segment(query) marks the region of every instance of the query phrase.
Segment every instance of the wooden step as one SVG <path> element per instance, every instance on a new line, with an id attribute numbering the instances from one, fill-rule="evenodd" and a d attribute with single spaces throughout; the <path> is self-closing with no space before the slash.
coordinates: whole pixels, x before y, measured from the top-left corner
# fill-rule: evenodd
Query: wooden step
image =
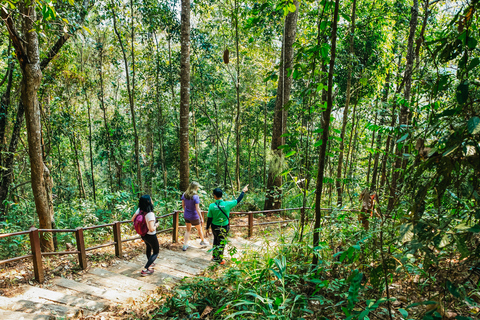
<path id="1" fill-rule="evenodd" d="M 13 311 L 0 310 L 0 319 L 5 320 L 48 320 L 52 318 L 50 315 L 45 315 L 29 313 L 25 313 Z"/>
<path id="2" fill-rule="evenodd" d="M 78 309 L 62 305 L 51 303 L 45 300 L 38 298 L 33 298 L 28 300 L 13 298 L 0 297 L 0 308 L 5 310 L 12 311 L 20 312 L 29 314 L 44 315 L 58 316 L 67 317 L 72 317 L 76 315 L 79 311 Z"/>
<path id="3" fill-rule="evenodd" d="M 148 293 L 148 292 L 156 290 L 157 286 L 123 275 L 103 269 L 93 268 L 87 273 L 89 274 L 84 275 L 84 279 L 89 279 L 93 282 L 101 286 L 109 288 L 118 290 L 127 291 L 134 296 L 140 298 Z"/>
<path id="4" fill-rule="evenodd" d="M 140 273 L 143 267 L 138 264 L 126 261 L 123 261 L 111 267 L 111 270 L 117 273 L 136 279 L 156 285 L 160 285 L 177 282 L 186 276 L 192 276 L 189 274 L 187 274 L 180 271 L 170 269 L 160 265 L 155 268 L 155 272 L 151 275 L 146 277 L 142 277 Z"/>
<path id="5" fill-rule="evenodd" d="M 108 300 L 113 302 L 120 303 L 128 302 L 133 300 L 131 296 L 128 293 L 124 292 L 91 286 L 86 284 L 63 278 L 58 278 L 53 280 L 54 284 L 80 292 L 86 294 Z"/>
<path id="6" fill-rule="evenodd" d="M 26 290 L 22 295 L 17 297 L 26 300 L 31 300 L 37 298 L 39 298 L 64 305 L 73 307 L 80 308 L 93 312 L 99 312 L 105 309 L 106 305 L 99 301 L 95 301 L 84 299 L 79 297 L 58 292 L 37 287 L 27 286 Z"/>

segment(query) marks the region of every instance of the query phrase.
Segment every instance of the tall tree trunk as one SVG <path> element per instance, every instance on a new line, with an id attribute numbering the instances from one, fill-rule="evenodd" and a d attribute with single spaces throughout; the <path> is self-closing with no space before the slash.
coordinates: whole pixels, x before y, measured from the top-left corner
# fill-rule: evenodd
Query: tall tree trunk
<path id="1" fill-rule="evenodd" d="M 157 122 L 158 126 L 158 130 L 160 155 L 160 159 L 164 186 L 163 185 L 165 200 L 167 197 L 167 193 L 168 175 L 166 167 L 164 152 L 164 145 L 163 141 L 164 131 L 164 124 L 165 122 L 164 118 L 163 109 L 160 100 L 160 57 L 158 41 L 157 40 L 156 34 L 154 31 L 154 36 L 156 48 L 156 100 L 158 112 Z M 173 86 L 172 88 L 172 102 L 174 97 Z M 166 212 L 168 212 L 168 202 L 166 202 Z M 170 46 L 169 48 L 169 58 L 170 56 Z"/>
<path id="2" fill-rule="evenodd" d="M 103 71 L 103 43 L 99 41 L 99 47 L 98 45 L 99 55 L 99 78 L 100 82 L 99 93 L 98 95 L 101 111 L 102 109 L 105 130 L 107 147 L 107 157 L 108 171 L 107 173 L 109 181 L 109 185 L 112 190 L 113 188 L 113 183 L 112 160 L 115 164 L 115 158 L 114 153 L 111 142 L 110 135 L 110 131 L 107 118 L 104 92 Z"/>
<path id="3" fill-rule="evenodd" d="M 264 127 L 263 134 L 264 132 L 263 149 L 264 160 L 263 163 L 263 187 L 265 187 L 267 182 L 266 177 L 267 157 L 267 101 L 265 101 L 264 108 Z M 265 86 L 266 96 L 268 96 L 268 94 L 267 83 Z"/>
<path id="4" fill-rule="evenodd" d="M 382 139 L 382 133 L 380 130 L 377 136 L 376 147 L 374 158 L 374 162 L 372 176 L 371 186 L 370 191 L 372 192 L 376 191 L 377 187 L 378 166 Z M 380 128 L 385 124 L 385 112 L 384 108 L 388 99 L 389 92 L 390 86 L 390 71 L 387 75 L 386 80 L 384 91 L 381 102 L 380 119 Z"/>
<path id="5" fill-rule="evenodd" d="M 7 198 L 8 193 L 10 185 L 13 179 L 13 167 L 15 155 L 17 148 L 18 142 L 20 138 L 20 132 L 23 125 L 24 119 L 24 107 L 22 101 L 20 101 L 18 107 L 15 124 L 12 131 L 12 135 L 9 146 L 7 155 L 3 164 L 4 168 L 6 168 L 3 173 L 0 186 L 0 217 L 6 213 L 5 205 L 4 203 Z"/>
<path id="6" fill-rule="evenodd" d="M 348 171 L 349 159 L 353 149 L 352 141 L 356 130 L 356 123 L 357 115 L 356 111 L 358 103 L 358 93 L 357 91 L 356 99 L 352 116 L 352 128 L 350 134 L 348 147 L 346 157 L 346 161 L 344 161 L 345 168 L 344 169 L 344 175 L 342 185 L 342 193 L 345 183 L 345 182 L 348 176 Z"/>
<path id="7" fill-rule="evenodd" d="M 6 144 L 5 133 L 7 122 L 7 117 L 9 110 L 10 104 L 10 100 L 11 92 L 13 81 L 14 62 L 11 61 L 7 70 L 6 78 L 7 80 L 7 85 L 3 94 L 0 99 L 0 165 L 2 165 L 3 153 L 5 150 Z M 10 47 L 9 50 L 10 52 Z M 1 172 L 0 175 L 1 177 Z"/>
<path id="8" fill-rule="evenodd" d="M 180 128 L 179 132 L 180 148 L 180 162 L 179 166 L 180 176 L 180 191 L 184 191 L 187 189 L 189 182 L 189 110 L 190 88 L 190 0 L 181 0 L 181 61 L 180 80 L 181 84 L 180 95 Z"/>
<path id="9" fill-rule="evenodd" d="M 12 18 L 8 14 L 5 8 L 0 8 L 4 20 L 7 25 L 7 29 L 15 49 L 17 58 L 22 71 L 21 94 L 21 100 L 25 109 L 26 122 L 31 172 L 31 182 L 35 203 L 36 209 L 39 219 L 39 227 L 43 229 L 50 229 L 52 226 L 51 214 L 46 191 L 45 186 L 44 168 L 46 168 L 43 158 L 41 135 L 41 116 L 37 92 L 41 82 L 42 77 L 42 73 L 40 65 L 38 36 L 35 30 L 36 16 L 36 2 L 31 2 L 28 6 L 21 4 L 21 14 L 23 21 L 23 41 L 15 30 Z M 42 234 L 41 239 L 41 246 L 44 251 L 54 251 L 53 238 L 50 234 Z"/>
<path id="10" fill-rule="evenodd" d="M 85 198 L 85 192 L 83 180 L 82 176 L 82 172 L 79 160 L 78 150 L 77 149 L 76 136 L 75 131 L 70 137 L 72 148 L 73 146 L 75 157 L 75 164 L 77 168 L 77 177 L 79 192 L 79 197 L 81 198 Z"/>
<path id="11" fill-rule="evenodd" d="M 414 3 L 411 9 L 410 29 L 408 39 L 406 66 L 404 76 L 405 89 L 404 92 L 404 99 L 405 103 L 401 106 L 399 121 L 399 133 L 403 125 L 408 125 L 409 109 L 413 68 L 415 56 L 414 47 L 414 39 L 418 21 L 418 0 L 414 0 Z M 403 147 L 399 147 L 397 143 L 396 154 L 396 159 L 393 173 L 391 181 L 391 185 L 389 199 L 387 209 L 388 211 L 392 211 L 397 198 L 397 181 L 400 174 L 398 170 L 402 167 Z"/>
<path id="12" fill-rule="evenodd" d="M 240 183 L 240 153 L 241 149 L 240 126 L 240 120 L 241 122 L 240 115 L 241 111 L 240 100 L 240 83 L 239 79 L 240 75 L 239 56 L 239 45 L 238 22 L 238 9 L 237 0 L 234 1 L 235 9 L 235 28 L 236 50 L 236 74 L 237 72 L 236 81 L 236 90 L 237 108 L 235 124 L 236 144 L 236 159 L 235 180 L 237 192 L 241 188 Z"/>
<path id="13" fill-rule="evenodd" d="M 317 248 L 319 244 L 319 231 L 321 216 L 321 201 L 323 185 L 324 172 L 325 168 L 327 144 L 329 135 L 329 130 L 330 120 L 333 103 L 332 95 L 333 83 L 333 78 L 336 55 L 337 30 L 339 7 L 339 0 L 335 0 L 335 5 L 331 37 L 331 46 L 330 61 L 328 77 L 327 108 L 322 115 L 323 120 L 322 129 L 323 127 L 322 136 L 322 145 L 320 146 L 317 181 L 316 188 L 315 211 L 315 219 L 313 239 L 313 247 Z M 314 254 L 312 261 L 313 266 L 318 265 L 318 255 Z"/>
<path id="14" fill-rule="evenodd" d="M 339 148 L 340 150 L 338 158 L 338 162 L 336 180 L 335 182 L 337 191 L 337 206 L 342 206 L 343 198 L 342 200 L 343 192 L 342 184 L 341 182 L 343 162 L 344 148 L 345 131 L 348 119 L 348 110 L 350 102 L 351 94 L 351 83 L 353 64 L 352 58 L 354 54 L 354 39 L 356 12 L 356 0 L 353 0 L 352 8 L 351 23 L 350 39 L 349 58 L 349 62 L 347 79 L 346 92 L 346 99 L 342 122 L 341 139 Z"/>
<path id="15" fill-rule="evenodd" d="M 369 183 L 370 179 L 371 165 L 372 158 L 373 146 L 375 141 L 376 129 L 372 131 L 372 138 L 370 148 L 368 165 L 367 176 L 366 182 Z M 375 113 L 375 118 L 374 123 L 375 127 L 377 125 L 378 113 Z M 378 107 L 378 99 L 377 101 L 375 109 L 376 111 Z"/>
<path id="16" fill-rule="evenodd" d="M 295 12 L 288 13 L 285 19 L 279 74 L 272 131 L 272 141 L 271 145 L 272 157 L 277 159 L 276 163 L 283 162 L 283 152 L 277 148 L 285 144 L 285 138 L 281 136 L 286 132 L 287 111 L 285 107 L 289 101 L 292 82 L 292 75 L 288 76 L 287 71 L 292 69 L 294 52 L 293 45 L 295 41 L 299 6 L 298 0 L 293 0 L 296 7 Z M 282 177 L 278 169 L 270 167 L 268 177 L 264 208 L 265 210 L 278 209 L 281 207 L 281 195 Z"/>
<path id="17" fill-rule="evenodd" d="M 95 204 L 96 202 L 96 189 L 94 171 L 93 157 L 92 138 L 92 133 L 91 112 L 91 107 L 86 88 L 84 88 L 85 98 L 87 106 L 88 123 L 89 131 L 89 148 L 90 162 L 90 166 L 92 181 L 92 192 Z"/>
<path id="18" fill-rule="evenodd" d="M 199 177 L 198 158 L 199 157 L 198 154 L 199 154 L 198 147 L 197 138 L 198 140 L 197 133 L 196 114 L 194 104 L 192 99 L 192 122 L 194 134 L 193 135 L 194 143 L 195 163 L 195 174 L 197 181 L 199 181 Z"/>
<path id="19" fill-rule="evenodd" d="M 134 51 L 134 37 L 133 14 L 133 1 L 131 0 L 132 20 L 132 28 L 131 32 L 132 42 L 132 85 L 130 82 L 130 74 L 129 70 L 128 61 L 125 48 L 116 24 L 116 14 L 114 8 L 114 4 L 112 0 L 111 7 L 113 19 L 114 30 L 119 42 L 123 56 L 127 85 L 127 93 L 129 98 L 129 102 L 131 115 L 132 126 L 134 131 L 135 151 L 135 158 L 137 174 L 137 193 L 140 193 L 142 190 L 142 180 L 140 164 L 139 157 L 139 141 L 136 124 L 135 110 L 134 93 L 135 68 Z"/>

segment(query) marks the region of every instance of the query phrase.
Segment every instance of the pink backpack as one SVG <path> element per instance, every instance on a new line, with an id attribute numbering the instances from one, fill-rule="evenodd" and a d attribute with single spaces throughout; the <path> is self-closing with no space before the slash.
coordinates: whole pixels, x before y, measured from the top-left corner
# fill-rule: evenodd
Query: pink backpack
<path id="1" fill-rule="evenodd" d="M 134 227 L 136 231 L 140 236 L 144 236 L 147 234 L 148 230 L 146 219 L 145 217 L 146 213 L 141 211 L 140 212 L 135 218 L 134 221 Z"/>

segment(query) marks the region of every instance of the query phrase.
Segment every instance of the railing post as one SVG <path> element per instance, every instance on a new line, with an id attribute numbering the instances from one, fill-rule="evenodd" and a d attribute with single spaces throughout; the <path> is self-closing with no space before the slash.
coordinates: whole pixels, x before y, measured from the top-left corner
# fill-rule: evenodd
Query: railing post
<path id="1" fill-rule="evenodd" d="M 252 212 L 248 212 L 248 236 L 249 238 L 252 237 L 253 233 L 253 214 Z"/>
<path id="2" fill-rule="evenodd" d="M 87 263 L 85 247 L 83 231 L 83 228 L 78 227 L 80 228 L 77 228 L 75 234 L 76 234 L 77 250 L 79 251 L 78 256 L 80 266 L 83 271 L 87 268 Z"/>
<path id="3" fill-rule="evenodd" d="M 122 250 L 121 231 L 121 224 L 119 221 L 115 221 L 113 227 L 113 231 L 115 246 L 115 254 L 117 257 L 121 257 L 122 255 Z"/>
<path id="4" fill-rule="evenodd" d="M 173 230 L 172 239 L 172 243 L 177 243 L 178 241 L 179 220 L 179 215 L 178 211 L 174 211 L 173 220 Z"/>
<path id="5" fill-rule="evenodd" d="M 33 262 L 35 279 L 40 283 L 44 283 L 44 272 L 43 268 L 41 252 L 40 243 L 39 233 L 37 228 L 31 228 L 30 231 L 30 239 L 31 249 L 33 257 Z"/>

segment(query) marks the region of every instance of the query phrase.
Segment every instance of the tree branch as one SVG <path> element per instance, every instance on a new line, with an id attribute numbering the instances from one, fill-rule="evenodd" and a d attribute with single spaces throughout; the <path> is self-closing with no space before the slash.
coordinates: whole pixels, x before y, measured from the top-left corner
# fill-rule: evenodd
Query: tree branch
<path id="1" fill-rule="evenodd" d="M 13 45 L 15 49 L 16 54 L 22 70 L 26 64 L 30 62 L 27 55 L 26 56 L 25 50 L 22 43 L 24 40 L 20 36 L 15 28 L 13 21 L 10 14 L 8 13 L 6 9 L 2 6 L 0 10 L 1 17 L 5 23 Z"/>
<path id="2" fill-rule="evenodd" d="M 49 63 L 58 53 L 62 47 L 67 41 L 71 36 L 71 34 L 67 33 L 65 33 L 60 37 L 54 45 L 49 51 L 46 57 L 41 61 L 40 66 L 41 70 L 44 70 L 45 68 Z"/>

